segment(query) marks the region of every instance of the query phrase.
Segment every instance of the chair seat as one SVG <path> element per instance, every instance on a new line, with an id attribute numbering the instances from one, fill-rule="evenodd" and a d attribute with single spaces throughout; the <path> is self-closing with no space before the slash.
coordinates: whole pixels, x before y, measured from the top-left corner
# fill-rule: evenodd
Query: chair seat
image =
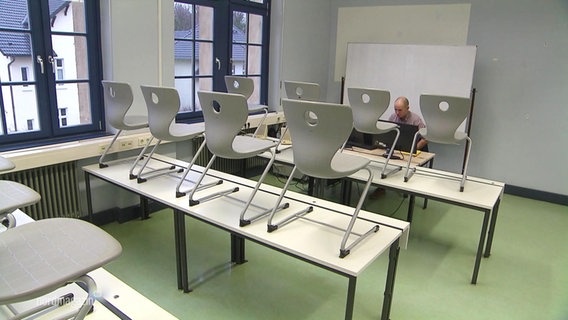
<path id="1" fill-rule="evenodd" d="M 249 113 L 256 112 L 260 112 L 265 110 L 269 107 L 267 105 L 257 104 L 250 104 L 250 103 L 247 105 Z"/>
<path id="2" fill-rule="evenodd" d="M 248 136 L 236 136 L 233 142 L 233 150 L 236 152 L 229 158 L 238 159 L 243 159 L 252 157 L 257 155 L 271 148 L 276 146 L 276 142 L 269 140 L 264 140 Z M 219 153 L 219 156 L 224 157 L 228 157 L 228 155 Z"/>
<path id="3" fill-rule="evenodd" d="M 389 122 L 378 121 L 376 126 L 377 128 L 380 132 L 376 132 L 379 133 L 387 132 L 397 127 L 397 124 Z"/>
<path id="4" fill-rule="evenodd" d="M 326 177 L 333 179 L 338 178 L 345 177 L 354 173 L 366 167 L 370 163 L 369 159 L 363 157 L 345 154 L 339 152 L 336 153 L 331 162 L 331 168 L 336 172 L 332 173 Z M 326 178 L 325 176 L 321 178 Z"/>
<path id="5" fill-rule="evenodd" d="M 0 156 L 0 171 L 4 171 L 13 169 L 15 168 L 15 164 L 11 161 L 5 158 Z"/>
<path id="6" fill-rule="evenodd" d="M 125 127 L 121 129 L 128 130 L 134 130 L 148 127 L 148 120 L 147 116 L 131 115 L 125 115 L 123 119 L 123 122 L 126 127 Z M 117 128 L 120 129 L 122 128 Z"/>
<path id="7" fill-rule="evenodd" d="M 157 134 L 156 138 L 163 140 L 175 142 L 178 141 L 183 141 L 191 139 L 196 136 L 204 132 L 203 126 L 186 124 L 182 123 L 171 123 L 169 130 L 169 135 L 167 136 L 161 137 Z"/>
<path id="8" fill-rule="evenodd" d="M 0 180 L 0 213 L 4 213 L 11 212 L 15 210 L 26 206 L 31 205 L 39 201 L 41 197 L 36 191 L 22 184 L 12 181 L 4 180 Z"/>
<path id="9" fill-rule="evenodd" d="M 119 256 L 122 250 L 120 243 L 101 229 L 87 222 L 78 219 L 64 218 L 53 218 L 28 223 L 5 231 L 0 234 L 0 304 L 8 304 L 35 298 L 48 293 L 85 274 L 102 266 Z"/>
<path id="10" fill-rule="evenodd" d="M 454 138 L 450 137 L 446 139 L 441 139 L 434 137 L 428 135 L 427 128 L 423 128 L 418 131 L 420 135 L 426 139 L 426 140 L 437 143 L 448 144 L 459 144 L 463 141 L 467 139 L 468 136 L 465 132 L 457 131 L 454 133 L 453 137 Z"/>

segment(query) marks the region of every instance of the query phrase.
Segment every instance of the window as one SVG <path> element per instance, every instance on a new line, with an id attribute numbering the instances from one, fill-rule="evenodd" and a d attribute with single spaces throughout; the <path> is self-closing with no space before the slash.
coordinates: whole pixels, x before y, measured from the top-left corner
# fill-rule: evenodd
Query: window
<path id="1" fill-rule="evenodd" d="M 181 108 L 177 119 L 201 118 L 201 107 L 196 93 L 200 90 L 226 91 L 224 80 L 224 75 L 235 74 L 251 77 L 255 80 L 255 91 L 249 102 L 254 103 L 267 103 L 268 63 L 269 11 L 269 0 L 248 1 L 242 0 L 179 0 L 174 2 L 175 86 L 180 95 Z"/>
<path id="2" fill-rule="evenodd" d="M 56 57 L 55 62 L 56 80 L 64 80 L 64 72 L 63 59 L 61 58 L 57 58 Z"/>
<path id="3" fill-rule="evenodd" d="M 100 63 L 99 0 L 13 0 L 0 2 L 0 146 L 10 148 L 15 148 L 31 144 L 40 144 L 50 141 L 72 140 L 80 135 L 104 132 L 102 124 L 103 110 L 100 95 L 101 68 Z M 60 120 L 60 106 L 65 106 L 66 112 L 65 121 Z M 16 77 L 19 69 L 21 78 Z"/>

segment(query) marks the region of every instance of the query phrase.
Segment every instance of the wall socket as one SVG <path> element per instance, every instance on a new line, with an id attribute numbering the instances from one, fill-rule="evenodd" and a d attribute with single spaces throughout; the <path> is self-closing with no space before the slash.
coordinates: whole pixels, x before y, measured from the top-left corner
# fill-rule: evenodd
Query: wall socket
<path id="1" fill-rule="evenodd" d="M 138 140 L 138 146 L 142 147 L 146 145 L 150 140 L 152 138 L 148 137 L 140 137 Z"/>
<path id="2" fill-rule="evenodd" d="M 120 141 L 119 147 L 120 145 L 120 150 L 125 150 L 132 149 L 134 147 L 134 143 L 133 140 L 122 140 L 124 141 Z"/>

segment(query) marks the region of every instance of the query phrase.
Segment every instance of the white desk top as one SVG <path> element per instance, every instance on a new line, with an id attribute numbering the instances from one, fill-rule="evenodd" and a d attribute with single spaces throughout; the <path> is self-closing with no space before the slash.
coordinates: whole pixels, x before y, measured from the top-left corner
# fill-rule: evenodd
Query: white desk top
<path id="1" fill-rule="evenodd" d="M 239 215 L 243 204 L 233 199 L 246 200 L 253 188 L 255 182 L 213 170 L 209 171 L 211 176 L 224 179 L 223 184 L 196 193 L 196 199 L 217 190 L 224 190 L 239 186 L 240 190 L 232 195 L 204 202 L 196 206 L 190 207 L 188 197 L 175 198 L 175 187 L 180 174 L 163 175 L 149 180 L 141 184 L 129 179 L 128 172 L 132 159 L 110 162 L 108 168 L 100 169 L 97 164 L 84 167 L 83 169 L 93 175 L 184 212 L 189 215 L 264 244 L 317 263 L 346 274 L 357 276 L 372 262 L 386 250 L 396 239 L 401 238 L 399 245 L 405 249 L 408 237 L 409 223 L 395 219 L 363 211 L 359 215 L 360 219 L 352 231 L 362 233 L 375 224 L 380 224 L 380 230 L 367 238 L 355 247 L 347 257 L 339 259 L 339 249 L 344 232 L 303 220 L 297 220 L 271 233 L 267 232 L 266 218 L 244 227 L 239 227 Z M 309 214 L 310 218 L 341 227 L 347 227 L 353 208 L 288 191 L 286 198 L 291 207 L 275 217 L 275 221 L 294 212 L 293 208 L 303 208 L 309 205 L 314 205 L 314 211 Z M 280 192 L 279 188 L 263 184 L 252 203 L 264 207 L 273 207 Z M 163 156 L 155 156 L 160 160 L 182 165 L 186 163 Z M 154 159 L 149 162 L 150 167 L 164 167 L 163 163 Z M 194 182 L 200 173 L 192 172 L 187 176 Z M 194 170 L 202 171 L 202 167 L 194 166 Z"/>
<path id="2" fill-rule="evenodd" d="M 480 209 L 486 209 L 491 210 L 499 199 L 501 198 L 504 190 L 504 183 L 468 176 L 465 185 L 463 192 L 459 192 L 459 175 L 449 172 L 421 167 L 418 168 L 416 173 L 405 184 L 404 179 L 405 168 L 397 172 L 390 175 L 384 179 L 380 178 L 381 164 L 372 162 L 370 166 L 374 172 L 373 184 L 393 188 L 423 196 L 441 199 L 463 205 L 471 206 Z M 293 164 L 292 148 L 288 147 L 277 154 L 276 160 L 285 163 Z M 349 177 L 358 180 L 365 181 L 368 177 L 366 172 L 359 171 Z M 350 151 L 351 155 L 357 153 Z"/>
<path id="3" fill-rule="evenodd" d="M 96 281 L 98 291 L 97 295 L 111 303 L 112 305 L 132 319 L 178 319 L 170 314 L 102 268 L 100 268 L 89 273 L 89 275 Z M 74 293 L 74 298 L 73 302 L 57 309 L 55 311 L 39 316 L 33 319 L 52 319 L 78 309 L 87 296 L 87 293 L 76 284 L 70 284 L 42 297 L 11 305 L 19 312 L 31 309 L 39 304 L 47 302 L 69 293 Z M 113 313 L 99 302 L 97 300 L 94 305 L 94 312 L 88 314 L 86 320 L 94 320 L 121 319 Z M 20 210 L 16 210 L 13 214 L 15 216 L 17 225 L 32 222 L 33 220 Z M 8 319 L 11 314 L 5 306 L 0 306 L 0 319 Z M 0 234 L 3 230 L 3 226 L 0 226 Z"/>

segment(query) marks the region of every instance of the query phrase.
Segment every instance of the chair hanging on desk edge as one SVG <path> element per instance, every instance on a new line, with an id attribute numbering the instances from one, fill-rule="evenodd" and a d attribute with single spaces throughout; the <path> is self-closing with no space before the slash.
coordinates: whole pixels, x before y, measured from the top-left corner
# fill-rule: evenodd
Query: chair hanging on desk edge
<path id="1" fill-rule="evenodd" d="M 205 129 L 189 124 L 175 122 L 175 118 L 180 107 L 180 100 L 178 92 L 175 88 L 152 86 L 141 86 L 142 93 L 148 109 L 148 113 L 149 127 L 153 137 L 157 139 L 156 143 L 140 168 L 136 176 L 139 184 L 147 181 L 147 179 L 174 172 L 180 173 L 184 172 L 176 186 L 176 197 L 181 197 L 192 190 L 208 188 L 223 183 L 219 180 L 204 184 L 197 183 L 190 189 L 181 191 L 181 189 L 186 178 L 200 154 L 206 143 L 204 139 L 191 161 L 186 167 L 176 169 L 176 165 L 144 171 L 149 161 L 155 153 L 162 141 L 176 142 L 190 140 L 202 135 Z"/>
<path id="2" fill-rule="evenodd" d="M 283 99 L 283 108 L 293 142 L 292 147 L 294 155 L 294 167 L 281 192 L 267 223 L 267 232 L 273 232 L 298 219 L 303 219 L 338 230 L 344 231 L 339 251 L 339 258 L 347 257 L 354 247 L 366 238 L 379 230 L 379 225 L 374 225 L 362 235 L 352 231 L 373 179 L 373 173 L 368 166 L 371 161 L 362 157 L 341 153 L 341 146 L 353 129 L 353 119 L 352 110 L 346 105 L 297 100 Z M 315 220 L 306 216 L 315 209 L 311 206 L 282 218 L 277 224 L 273 221 L 297 169 L 308 175 L 316 178 L 333 179 L 346 177 L 360 170 L 365 170 L 369 175 L 364 188 L 346 229 Z M 357 238 L 347 245 L 349 238 L 354 234 Z"/>
<path id="3" fill-rule="evenodd" d="M 348 88 L 348 92 L 349 104 L 353 110 L 354 128 L 359 132 L 369 134 L 383 134 L 394 130 L 396 134 L 391 148 L 389 148 L 386 160 L 380 173 L 381 180 L 392 174 L 402 170 L 402 166 L 394 166 L 395 168 L 387 172 L 388 165 L 398 141 L 400 134 L 399 126 L 397 124 L 379 120 L 381 116 L 385 113 L 388 108 L 390 101 L 390 91 L 367 88 Z"/>
<path id="4" fill-rule="evenodd" d="M 121 133 L 125 130 L 135 130 L 149 127 L 148 126 L 147 116 L 130 115 L 128 112 L 133 102 L 133 95 L 131 87 L 128 83 L 102 80 L 102 84 L 104 93 L 104 100 L 106 108 L 107 119 L 111 126 L 117 130 L 110 143 L 105 149 L 99 159 L 99 168 L 105 168 L 109 166 L 103 161 Z M 141 151 L 131 166 L 129 174 L 132 178 L 134 168 L 143 157 L 151 141 L 149 141 Z"/>
<path id="5" fill-rule="evenodd" d="M 408 182 L 413 175 L 417 172 L 418 168 L 410 168 L 410 164 L 412 159 L 413 154 L 416 150 L 417 137 L 421 136 L 429 142 L 458 145 L 465 140 L 467 145 L 463 170 L 461 174 L 459 191 L 463 193 L 467 176 L 467 171 L 472 142 L 467 133 L 458 130 L 459 127 L 469 114 L 470 102 L 469 98 L 423 94 L 420 97 L 420 108 L 425 121 L 426 127 L 418 130 L 415 135 L 413 141 L 412 149 L 408 160 L 404 177 L 404 182 Z"/>
<path id="6" fill-rule="evenodd" d="M 273 208 L 265 208 L 251 203 L 269 171 L 275 159 L 275 152 L 271 149 L 278 146 L 280 142 L 265 140 L 239 134 L 248 117 L 248 108 L 244 95 L 219 92 L 199 91 L 198 95 L 202 108 L 205 126 L 205 138 L 207 142 L 207 146 L 212 155 L 210 159 L 197 182 L 198 185 L 205 176 L 217 157 L 232 159 L 245 159 L 253 157 L 267 151 L 271 153 L 271 157 L 262 174 L 246 202 L 239 200 L 245 204 L 239 216 L 239 226 L 245 226 L 271 213 Z M 192 190 L 189 197 L 189 205 L 194 206 L 206 201 L 229 195 L 240 190 L 238 186 L 206 195 L 198 199 L 193 198 L 198 190 Z M 247 209 L 252 206 L 263 211 L 251 217 L 246 217 Z M 288 207 L 285 203 L 282 208 Z"/>

